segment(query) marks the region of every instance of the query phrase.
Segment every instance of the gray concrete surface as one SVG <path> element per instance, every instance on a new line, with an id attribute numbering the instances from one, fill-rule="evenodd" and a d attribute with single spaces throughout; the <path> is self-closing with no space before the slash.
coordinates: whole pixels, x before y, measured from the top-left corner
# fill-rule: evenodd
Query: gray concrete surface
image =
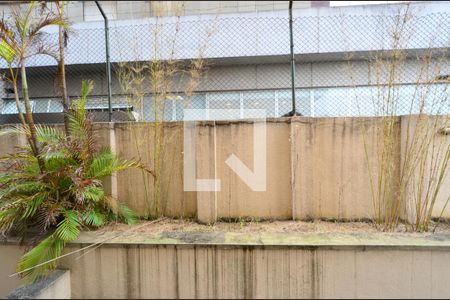
<path id="1" fill-rule="evenodd" d="M 164 123 L 162 170 L 160 212 L 169 217 L 195 217 L 203 223 L 213 222 L 218 218 L 254 217 L 280 219 L 370 219 L 375 215 L 370 183 L 369 170 L 367 166 L 366 148 L 374 182 L 377 175 L 377 148 L 380 144 L 376 129 L 381 118 L 313 118 L 299 117 L 294 119 L 280 118 L 267 120 L 267 189 L 262 192 L 254 192 L 225 163 L 228 156 L 234 153 L 253 171 L 253 125 L 247 121 L 198 122 L 194 134 L 198 151 L 195 159 L 198 178 L 209 179 L 216 178 L 221 180 L 221 192 L 185 192 L 183 182 L 183 124 L 179 122 Z M 155 123 L 96 123 L 94 127 L 99 146 L 113 146 L 113 150 L 125 159 L 136 159 L 153 169 Z M 142 216 L 154 213 L 155 208 L 153 179 L 135 168 L 117 174 L 114 180 L 105 179 L 105 185 L 108 192 L 112 193 Z M 400 117 L 395 125 L 398 135 L 394 166 L 397 173 L 405 151 L 406 127 L 408 123 L 408 117 Z M 449 195 L 450 175 L 444 178 L 441 191 L 437 196 L 433 217 L 439 217 Z M 0 153 L 10 153 L 18 143 L 25 142 L 13 135 L 0 136 Z M 450 142 L 450 135 L 439 135 L 436 143 L 445 148 Z M 446 219 L 450 217 L 450 207 L 446 206 L 443 215 Z M 411 202 L 416 198 L 408 197 Z"/>
<path id="2" fill-rule="evenodd" d="M 72 255 L 64 257 L 60 262 L 60 268 L 70 269 L 71 298 L 269 298 L 448 298 L 450 290 L 447 280 L 450 275 L 450 235 L 446 233 L 431 234 L 373 233 L 313 233 L 227 232 L 180 232 L 164 231 L 159 233 L 102 231 L 98 232 L 83 232 L 77 241 L 67 246 L 66 253 L 78 251 Z M 17 247 L 13 241 L 6 245 L 0 243 L 0 254 L 5 259 L 10 259 L 3 252 L 6 247 Z M 94 247 L 82 249 L 94 243 L 102 243 Z"/>
<path id="3" fill-rule="evenodd" d="M 51 273 L 47 277 L 29 285 L 25 285 L 12 291 L 5 299 L 71 299 L 71 291 L 70 270 L 56 270 Z"/>
<path id="4" fill-rule="evenodd" d="M 387 237 L 382 235 L 322 234 L 247 234 L 215 233 L 205 234 L 192 232 L 182 233 L 166 232 L 157 237 L 149 237 L 141 234 L 112 241 L 91 252 L 85 251 L 79 259 L 67 259 L 61 264 L 72 269 L 72 296 L 86 298 L 207 298 L 387 298 L 447 298 L 450 294 L 450 289 L 446 280 L 450 275 L 450 238 L 447 234 L 430 237 Z M 80 240 L 83 244 L 79 246 L 74 245 L 71 249 L 75 250 L 98 238 L 91 239 L 84 236 Z"/>

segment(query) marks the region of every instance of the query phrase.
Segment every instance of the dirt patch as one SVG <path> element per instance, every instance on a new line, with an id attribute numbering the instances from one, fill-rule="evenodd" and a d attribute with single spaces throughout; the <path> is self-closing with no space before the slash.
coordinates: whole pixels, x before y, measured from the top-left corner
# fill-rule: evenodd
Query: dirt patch
<path id="1" fill-rule="evenodd" d="M 131 226 L 124 224 L 111 224 L 96 231 L 98 232 L 119 231 L 132 231 L 136 233 L 140 232 L 153 234 L 181 232 L 196 232 L 200 233 L 207 232 L 218 232 L 259 233 L 263 232 L 270 233 L 377 233 L 381 232 L 374 223 L 362 222 L 340 222 L 318 221 L 309 222 L 297 221 L 266 221 L 244 220 L 225 222 L 218 222 L 212 225 L 206 225 L 200 224 L 192 220 L 166 219 L 162 219 L 154 221 L 142 221 L 135 225 Z M 432 233 L 413 233 L 409 232 L 407 227 L 401 225 L 394 231 L 385 234 L 389 235 L 395 234 L 402 235 L 432 235 Z M 437 228 L 436 233 L 450 233 L 450 223 L 441 223 Z"/>

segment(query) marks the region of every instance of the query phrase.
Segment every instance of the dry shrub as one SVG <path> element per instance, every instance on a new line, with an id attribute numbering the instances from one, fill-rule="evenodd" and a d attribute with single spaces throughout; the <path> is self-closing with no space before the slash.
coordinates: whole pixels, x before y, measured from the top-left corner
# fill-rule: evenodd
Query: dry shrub
<path id="1" fill-rule="evenodd" d="M 144 174 L 143 178 L 147 207 L 145 215 L 150 218 L 166 215 L 168 186 L 171 181 L 172 176 L 181 176 L 182 172 L 175 169 L 173 158 L 177 152 L 182 153 L 182 147 L 178 142 L 183 131 L 177 129 L 177 134 L 169 136 L 165 134 L 165 115 L 173 101 L 177 102 L 184 108 L 190 108 L 191 100 L 201 80 L 205 75 L 207 67 L 204 57 L 210 40 L 216 29 L 214 20 L 206 31 L 203 41 L 198 47 L 196 57 L 188 60 L 181 60 L 177 58 L 181 51 L 177 43 L 180 36 L 182 24 L 181 15 L 184 6 L 184 2 L 164 4 L 153 2 L 153 8 L 156 22 L 149 27 L 152 43 L 147 47 L 152 47 L 152 58 L 148 60 L 142 60 L 137 57 L 133 62 L 120 63 L 116 69 L 122 90 L 125 95 L 130 106 L 134 108 L 134 118 L 138 121 L 152 120 L 152 132 L 146 132 L 144 136 L 137 137 L 134 130 L 130 128 L 140 160 L 144 155 L 142 147 L 145 141 L 151 140 L 151 160 L 150 164 L 156 175 L 153 179 Z M 170 12 L 175 16 L 176 22 L 167 23 L 163 17 Z M 166 26 L 172 26 L 173 30 L 167 38 Z M 137 39 L 136 46 L 141 42 Z"/>

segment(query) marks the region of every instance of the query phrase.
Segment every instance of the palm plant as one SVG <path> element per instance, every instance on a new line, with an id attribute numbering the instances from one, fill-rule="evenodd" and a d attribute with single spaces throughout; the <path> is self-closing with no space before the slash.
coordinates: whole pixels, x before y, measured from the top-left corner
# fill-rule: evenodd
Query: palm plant
<path id="1" fill-rule="evenodd" d="M 44 165 L 43 172 L 39 167 L 38 159 L 29 146 L 22 147 L 16 153 L 0 158 L 1 166 L 5 171 L 0 174 L 0 233 L 14 233 L 23 236 L 31 230 L 38 231 L 33 234 L 39 237 L 40 243 L 24 255 L 17 266 L 18 270 L 33 282 L 56 267 L 55 259 L 61 255 L 65 244 L 76 239 L 81 230 L 99 227 L 110 221 L 123 221 L 129 224 L 134 223 L 136 219 L 135 214 L 126 206 L 105 193 L 101 179 L 115 172 L 134 167 L 153 173 L 137 162 L 133 161 L 121 160 L 108 149 L 100 149 L 96 147 L 92 126 L 92 120 L 85 110 L 86 99 L 93 86 L 91 82 L 83 82 L 81 98 L 73 102 L 68 114 L 69 136 L 57 128 L 40 125 L 36 125 L 36 137 L 41 146 L 40 158 Z M 23 134 L 24 127 L 16 127 L 7 132 Z"/>
<path id="2" fill-rule="evenodd" d="M 55 58 L 56 55 L 52 45 L 45 43 L 44 38 L 45 34 L 43 30 L 50 25 L 66 26 L 65 20 L 40 7 L 37 1 L 30 2 L 25 10 L 20 9 L 20 5 L 12 6 L 11 18 L 0 20 L 0 55 L 8 63 L 16 94 L 16 105 L 22 122 L 26 122 L 28 129 L 26 132 L 29 143 L 34 155 L 39 158 L 39 150 L 36 133 L 36 128 L 33 117 L 28 92 L 28 85 L 26 73 L 26 60 L 31 57 L 39 54 L 50 55 Z M 22 96 L 24 101 L 25 111 L 25 117 L 23 117 L 18 99 L 17 87 L 16 86 L 19 68 L 22 87 Z M 42 159 L 38 159 L 39 166 L 42 172 L 43 166 Z M 35 15 L 41 16 L 37 19 Z M 17 70 L 13 72 L 14 66 Z"/>

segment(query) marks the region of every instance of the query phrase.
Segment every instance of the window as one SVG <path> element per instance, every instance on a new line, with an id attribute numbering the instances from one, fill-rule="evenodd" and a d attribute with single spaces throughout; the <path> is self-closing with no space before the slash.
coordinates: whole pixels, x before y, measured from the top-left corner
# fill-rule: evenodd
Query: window
<path id="1" fill-rule="evenodd" d="M 199 120 L 206 119 L 206 94 L 194 94 L 190 96 L 184 95 L 183 94 L 183 98 L 176 102 L 177 108 L 177 120 Z"/>
<path id="2" fill-rule="evenodd" d="M 214 93 L 207 93 L 207 101 L 208 105 L 207 110 L 208 114 L 207 119 L 214 120 L 222 120 L 239 119 L 243 117 L 241 114 L 241 92 L 216 92 Z"/>
<path id="3" fill-rule="evenodd" d="M 4 101 L 3 109 L 2 110 L 2 114 L 18 114 L 18 112 L 15 101 L 13 100 L 6 100 L 8 101 Z M 25 111 L 25 107 L 23 101 L 21 104 L 21 109 L 24 113 Z M 31 106 L 33 102 L 30 102 Z"/>
<path id="4" fill-rule="evenodd" d="M 308 116 L 311 115 L 311 106 L 312 108 L 311 99 L 311 91 L 306 89 L 296 89 L 295 94 L 295 98 L 296 110 L 304 116 Z M 289 89 L 286 89 L 277 91 L 278 117 L 282 116 L 292 111 L 292 91 Z"/>
<path id="5" fill-rule="evenodd" d="M 49 112 L 49 106 L 50 100 L 39 100 L 37 101 L 33 101 L 34 103 L 33 112 L 36 113 L 45 113 Z"/>
<path id="6" fill-rule="evenodd" d="M 30 105 L 33 113 L 59 113 L 63 111 L 63 107 L 59 100 L 51 99 L 37 99 L 35 100 L 30 100 Z M 15 100 L 4 100 L 2 114 L 18 114 L 16 105 Z M 25 105 L 21 100 L 21 109 L 25 114 Z"/>
<path id="7" fill-rule="evenodd" d="M 48 110 L 48 112 L 63 112 L 63 107 L 62 103 L 57 100 L 53 100 L 55 99 L 49 101 Z"/>
<path id="8" fill-rule="evenodd" d="M 267 90 L 265 91 L 251 91 L 243 92 L 243 102 L 244 106 L 243 108 L 247 111 L 244 111 L 244 118 L 271 117 L 276 117 L 275 108 L 275 90 Z M 261 112 L 257 111 L 253 112 L 249 110 L 262 110 Z M 263 110 L 266 113 L 261 114 Z"/>
<path id="9" fill-rule="evenodd" d="M 447 84 L 419 85 L 373 86 L 345 87 L 307 88 L 296 89 L 296 108 L 303 116 L 322 117 L 344 117 L 398 115 L 417 114 L 422 112 L 432 114 L 450 114 L 450 102 Z M 201 92 L 188 96 L 184 94 L 169 94 L 164 101 L 159 101 L 160 106 L 156 112 L 154 108 L 154 97 L 150 95 L 143 98 L 143 103 L 128 103 L 124 96 L 112 96 L 112 110 L 133 111 L 137 120 L 153 121 L 157 119 L 167 121 L 198 120 L 232 120 L 248 118 L 275 117 L 281 117 L 292 110 L 291 89 L 286 89 L 270 90 L 231 91 L 221 92 Z M 60 99 L 32 99 L 30 102 L 33 113 L 58 113 L 64 111 Z M 86 109 L 92 111 L 108 111 L 108 100 L 106 96 L 94 96 L 88 98 Z M 3 101 L 2 114 L 18 114 L 14 99 L 7 99 Z M 257 110 L 265 110 L 264 114 Z M 25 111 L 24 103 L 21 110 Z"/>

